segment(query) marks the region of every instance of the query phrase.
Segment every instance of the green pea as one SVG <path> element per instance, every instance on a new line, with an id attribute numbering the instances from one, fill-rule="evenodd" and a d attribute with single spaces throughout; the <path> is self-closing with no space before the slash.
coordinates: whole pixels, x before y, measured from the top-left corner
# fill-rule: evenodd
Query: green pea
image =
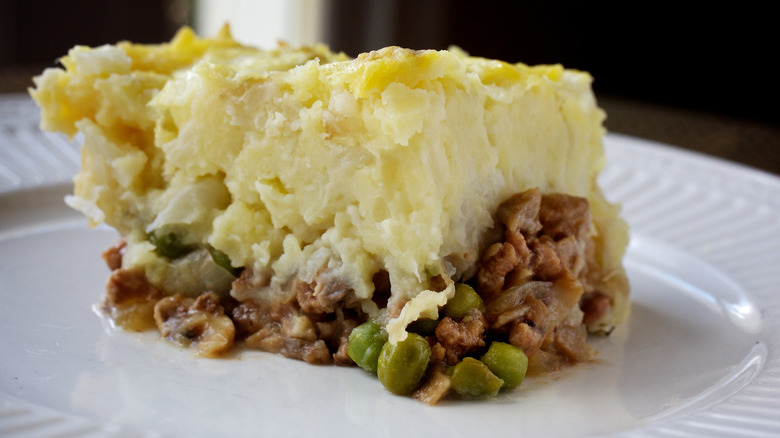
<path id="1" fill-rule="evenodd" d="M 476 359 L 471 357 L 466 357 L 460 362 L 453 367 L 451 380 L 452 387 L 458 394 L 469 397 L 475 397 L 491 395 L 495 395 L 503 385 L 503 380 L 491 372 L 487 365 Z"/>
<path id="2" fill-rule="evenodd" d="M 528 358 L 522 350 L 512 345 L 501 342 L 493 342 L 486 353 L 482 356 L 481 360 L 493 373 L 504 381 L 503 388 L 513 388 L 518 386 L 523 382 L 528 366 Z"/>
<path id="3" fill-rule="evenodd" d="M 159 255 L 173 259 L 183 256 L 192 251 L 192 246 L 184 244 L 180 236 L 173 232 L 165 232 L 158 230 L 154 230 L 149 235 L 149 240 L 155 247 L 155 252 Z"/>
<path id="4" fill-rule="evenodd" d="M 230 258 L 223 252 L 208 245 L 208 249 L 213 261 L 219 266 L 227 271 L 236 278 L 241 273 L 241 269 L 232 266 Z"/>
<path id="5" fill-rule="evenodd" d="M 360 367 L 376 375 L 378 361 L 382 348 L 388 339 L 388 335 L 378 324 L 368 321 L 354 328 L 350 334 L 348 344 L 348 356 Z"/>
<path id="6" fill-rule="evenodd" d="M 407 395 L 413 392 L 418 386 L 427 369 L 431 353 L 431 349 L 427 341 L 420 335 L 409 332 L 407 338 L 395 344 L 387 342 L 382 349 L 378 362 L 378 377 L 381 383 L 391 392 L 398 395 Z"/>
<path id="7" fill-rule="evenodd" d="M 464 283 L 459 283 L 456 287 L 455 294 L 446 304 L 443 309 L 444 315 L 451 318 L 456 321 L 461 319 L 474 308 L 484 312 L 484 304 L 482 299 L 476 291 L 470 286 Z"/>
<path id="8" fill-rule="evenodd" d="M 407 328 L 408 332 L 416 333 L 422 336 L 435 336 L 435 330 L 439 323 L 439 321 L 435 319 L 427 318 L 422 318 L 411 322 Z"/>

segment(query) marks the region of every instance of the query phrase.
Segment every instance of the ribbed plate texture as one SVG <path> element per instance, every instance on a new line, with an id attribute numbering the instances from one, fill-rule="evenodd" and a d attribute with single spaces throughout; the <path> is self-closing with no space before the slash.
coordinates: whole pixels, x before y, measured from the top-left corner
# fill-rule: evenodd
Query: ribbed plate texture
<path id="1" fill-rule="evenodd" d="M 650 424 L 641 430 L 633 431 L 625 436 L 779 436 L 780 430 L 780 292 L 780 179 L 772 175 L 697 154 L 624 136 L 611 135 L 607 142 L 609 164 L 600 180 L 609 198 L 622 203 L 624 215 L 629 222 L 634 235 L 648 236 L 665 242 L 708 262 L 747 290 L 762 307 L 764 320 L 773 336 L 767 337 L 768 359 L 759 374 L 738 392 L 704 410 Z"/>

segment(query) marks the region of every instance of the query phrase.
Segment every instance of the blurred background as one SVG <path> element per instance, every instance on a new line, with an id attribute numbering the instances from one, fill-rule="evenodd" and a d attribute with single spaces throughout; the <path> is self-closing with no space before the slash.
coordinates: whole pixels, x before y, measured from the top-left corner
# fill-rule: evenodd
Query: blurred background
<path id="1" fill-rule="evenodd" d="M 273 46 L 279 39 L 298 44 L 322 41 L 351 55 L 393 44 L 416 49 L 443 49 L 455 44 L 474 55 L 532 64 L 555 63 L 593 73 L 598 101 L 608 114 L 607 127 L 610 131 L 640 137 L 706 153 L 780 174 L 780 93 L 773 62 L 777 55 L 777 26 L 767 3 L 709 4 L 705 8 L 684 2 L 604 3 L 573 1 L 551 2 L 479 2 L 471 0 L 388 1 L 376 0 L 158 0 L 0 0 L 0 93 L 23 93 L 31 84 L 31 76 L 52 65 L 75 44 L 98 45 L 126 40 L 151 44 L 169 40 L 178 28 L 187 24 L 203 36 L 212 35 L 226 22 L 230 22 L 236 40 L 257 46 Z"/>

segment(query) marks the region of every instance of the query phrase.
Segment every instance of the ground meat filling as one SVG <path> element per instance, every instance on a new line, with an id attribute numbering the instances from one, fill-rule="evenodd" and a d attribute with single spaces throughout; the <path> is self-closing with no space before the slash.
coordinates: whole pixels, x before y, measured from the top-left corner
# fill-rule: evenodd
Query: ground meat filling
<path id="1" fill-rule="evenodd" d="M 250 300 L 237 304 L 232 310 L 230 314 L 237 327 L 239 334 L 244 338 L 247 347 L 280 354 L 292 358 L 315 364 L 334 364 L 349 365 L 352 361 L 347 354 L 348 337 L 352 329 L 365 318 L 357 311 L 346 308 L 346 303 L 352 295 L 352 291 L 342 282 L 321 271 L 311 283 L 299 279 L 292 284 L 295 299 L 285 302 L 262 302 Z M 233 287 L 244 290 L 260 286 L 250 278 L 254 275 L 246 269 L 235 282 Z"/>
<path id="2" fill-rule="evenodd" d="M 154 308 L 154 318 L 161 335 L 174 342 L 184 346 L 195 344 L 199 353 L 203 356 L 210 357 L 218 356 L 230 350 L 233 346 L 235 338 L 235 326 L 226 314 L 218 296 L 212 293 L 204 293 L 196 299 L 186 298 L 179 295 L 168 296 L 158 301 Z"/>
<path id="3" fill-rule="evenodd" d="M 510 196 L 496 211 L 496 227 L 502 236 L 487 246 L 471 278 L 462 279 L 473 287 L 484 302 L 484 308 L 473 309 L 457 320 L 446 316 L 432 322 L 422 334 L 431 346 L 431 366 L 416 397 L 426 400 L 439 400 L 449 387 L 448 378 L 441 370 L 459 363 L 464 357 L 480 355 L 492 341 L 507 342 L 523 350 L 529 358 L 529 372 L 546 372 L 559 368 L 563 363 L 588 360 L 593 354 L 586 341 L 588 323 L 603 318 L 610 310 L 610 299 L 596 290 L 599 273 L 594 264 L 591 217 L 588 202 L 582 198 L 558 194 L 543 195 L 537 188 Z M 164 337 L 183 345 L 195 344 L 202 355 L 214 356 L 229 350 L 237 340 L 242 340 L 246 347 L 280 354 L 311 363 L 348 365 L 354 363 L 347 353 L 350 332 L 367 319 L 349 284 L 323 268 L 309 280 L 296 279 L 291 282 L 285 299 L 279 301 L 237 300 L 229 296 L 220 296 L 207 291 L 196 298 L 188 298 L 177 295 L 164 297 L 162 292 L 150 284 L 142 272 L 121 268 L 125 244 L 120 242 L 103 254 L 112 271 L 103 308 L 123 327 L 137 329 L 154 324 Z M 270 283 L 268 276 L 245 268 L 232 285 L 233 296 L 252 296 Z M 371 300 L 380 308 L 386 308 L 390 294 L 389 276 L 385 270 L 374 274 L 375 293 Z"/>
<path id="4" fill-rule="evenodd" d="M 155 303 L 163 297 L 163 293 L 149 282 L 143 272 L 139 270 L 121 268 L 121 259 L 125 246 L 125 241 L 121 241 L 104 253 L 103 257 L 107 264 L 112 270 L 106 286 L 106 294 L 102 309 L 110 318 L 113 323 L 127 330 L 139 331 L 154 328 L 153 311 Z"/>
<path id="5" fill-rule="evenodd" d="M 588 360 L 593 353 L 586 342 L 587 332 L 585 323 L 603 316 L 609 309 L 609 299 L 604 295 L 594 294 L 583 302 L 582 310 L 577 306 L 586 290 L 593 290 L 591 222 L 589 205 L 586 199 L 560 194 L 543 195 L 537 188 L 513 196 L 499 206 L 496 217 L 504 229 L 504 241 L 492 244 L 484 254 L 477 276 L 476 289 L 485 300 L 487 321 L 490 333 L 522 349 L 530 359 L 529 372 L 545 372 L 558 368 L 562 363 Z"/>
<path id="6" fill-rule="evenodd" d="M 143 271 L 121 268 L 122 257 L 126 245 L 122 240 L 104 253 L 103 257 L 112 272 L 106 287 L 106 295 L 101 307 L 115 324 L 129 330 L 139 331 L 156 327 L 162 336 L 179 345 L 196 347 L 200 355 L 210 357 L 221 355 L 231 350 L 236 339 L 243 340 L 247 347 L 271 352 L 312 363 L 349 365 L 353 363 L 347 354 L 348 338 L 352 329 L 366 318 L 361 313 L 342 307 L 352 291 L 323 272 L 310 283 L 295 281 L 296 299 L 281 303 L 262 303 L 250 300 L 240 303 L 228 296 L 220 296 L 207 291 L 194 299 L 179 295 L 167 296 L 148 281 Z M 245 291 L 265 286 L 268 280 L 245 269 L 241 276 L 234 281 L 233 289 Z"/>
<path id="7" fill-rule="evenodd" d="M 474 352 L 485 346 L 485 338 L 487 327 L 483 313 L 473 308 L 459 323 L 448 317 L 445 317 L 440 321 L 435 330 L 435 336 L 438 343 L 442 347 L 441 352 L 441 361 L 448 365 L 456 365 L 466 354 Z"/>

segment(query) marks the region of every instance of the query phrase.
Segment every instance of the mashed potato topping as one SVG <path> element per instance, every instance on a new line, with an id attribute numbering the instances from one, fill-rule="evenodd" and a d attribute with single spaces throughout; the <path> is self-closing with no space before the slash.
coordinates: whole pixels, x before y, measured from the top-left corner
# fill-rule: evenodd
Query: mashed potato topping
<path id="1" fill-rule="evenodd" d="M 75 47 L 61 61 L 65 69 L 49 69 L 36 79 L 32 95 L 42 107 L 42 128 L 84 136 L 83 168 L 75 180 L 75 192 L 68 202 L 92 220 L 115 227 L 126 240 L 122 268 L 142 270 L 149 282 L 167 295 L 197 296 L 205 290 L 243 300 L 280 302 L 294 297 L 294 280 L 310 282 L 324 270 L 351 290 L 349 302 L 385 326 L 392 344 L 407 338 L 406 326 L 421 317 L 434 318 L 455 292 L 455 283 L 473 277 L 483 251 L 492 241 L 497 207 L 511 195 L 531 189 L 585 198 L 590 206 L 594 261 L 602 272 L 600 289 L 612 299 L 612 311 L 591 328 L 611 327 L 625 315 L 627 290 L 623 281 L 609 286 L 611 275 L 623 278 L 621 260 L 628 235 L 615 207 L 605 201 L 595 179 L 604 162 L 602 143 L 604 113 L 596 106 L 589 75 L 556 65 L 532 67 L 469 56 L 459 50 L 419 51 L 390 47 L 351 58 L 320 45 L 262 50 L 237 44 L 226 29 L 214 38 L 200 38 L 183 28 L 168 45 L 120 44 L 95 48 Z M 214 267 L 204 248 L 226 256 L 231 267 L 252 272 L 257 288 L 232 288 L 234 276 Z M 201 249 L 176 258 L 162 256 L 154 244 L 163 236 L 174 236 L 181 245 Z M 392 290 L 386 307 L 372 300 L 379 271 L 387 272 Z"/>

